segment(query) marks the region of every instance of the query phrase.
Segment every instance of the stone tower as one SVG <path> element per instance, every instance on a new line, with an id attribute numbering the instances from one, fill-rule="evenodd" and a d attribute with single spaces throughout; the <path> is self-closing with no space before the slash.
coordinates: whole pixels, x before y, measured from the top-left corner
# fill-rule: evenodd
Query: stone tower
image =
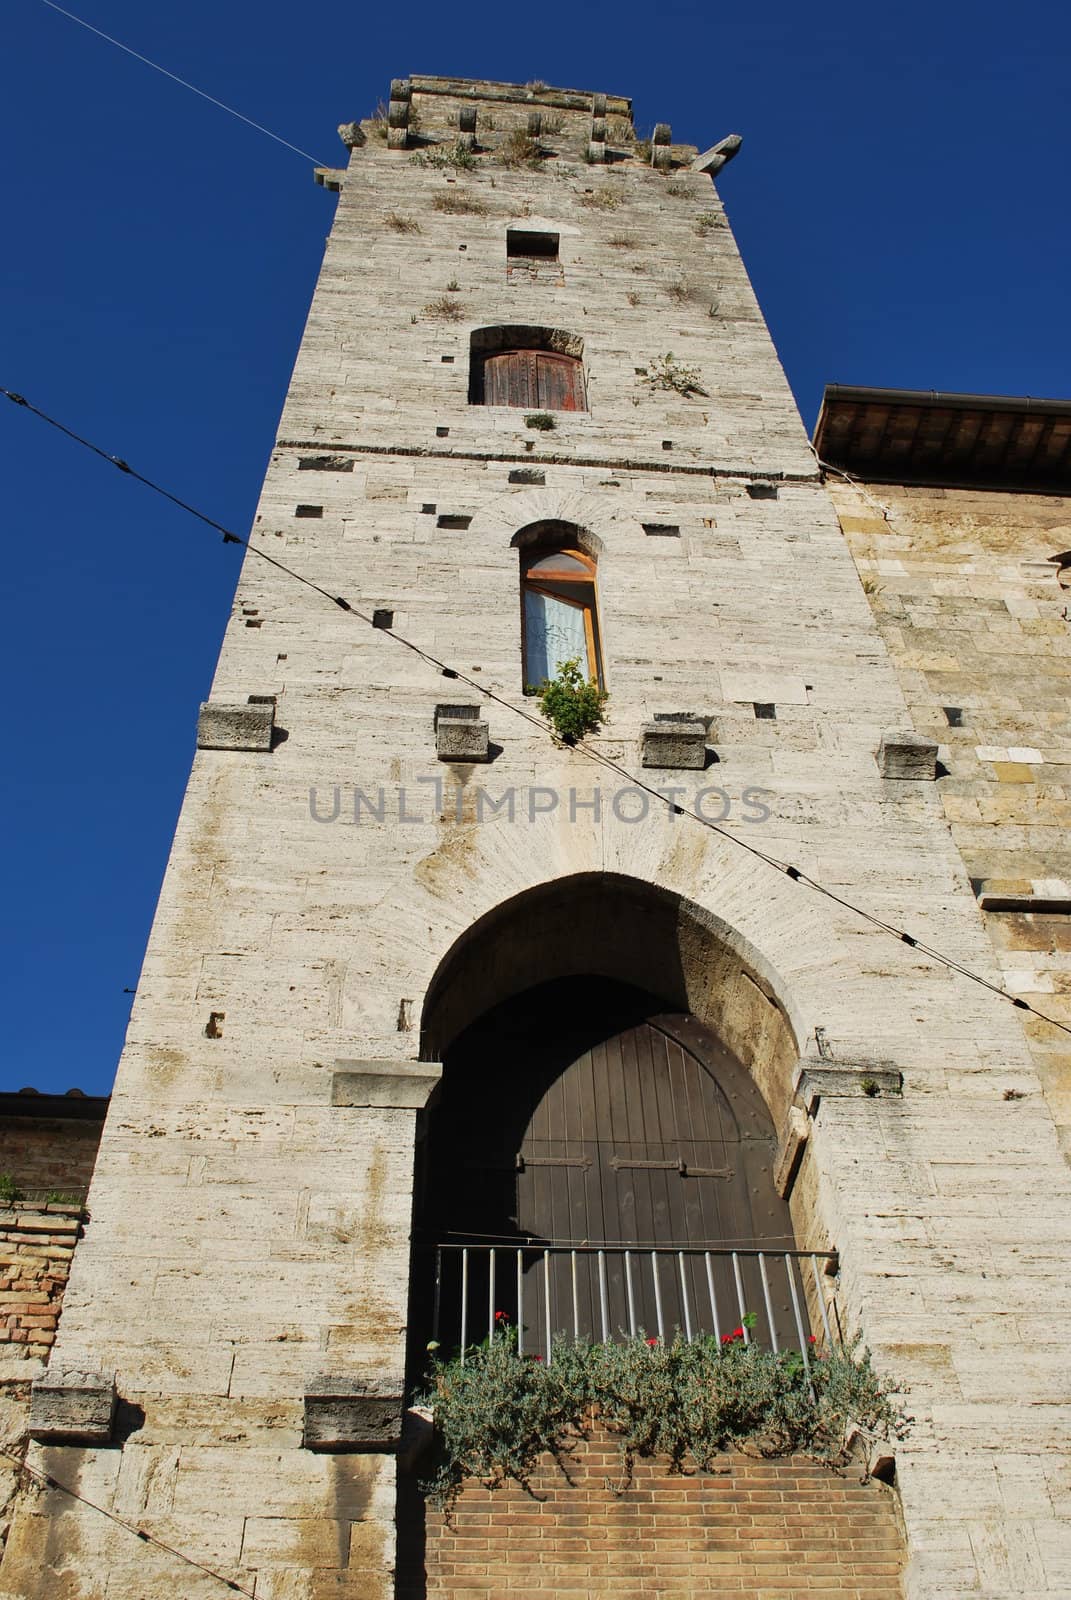
<path id="1" fill-rule="evenodd" d="M 393 1594 L 398 1443 L 410 1350 L 428 1339 L 433 1247 L 447 1248 L 444 1303 L 458 1304 L 456 1238 L 526 1225 L 524 1179 L 556 1160 L 570 1184 L 589 1156 L 539 1157 L 504 1136 L 543 1033 L 585 1022 L 599 1049 L 620 996 L 654 996 L 681 1060 L 724 1059 L 724 1092 L 752 1123 L 769 1204 L 708 1246 L 793 1242 L 828 1269 L 800 1281 L 797 1311 L 819 1331 L 830 1306 L 909 1387 L 914 1426 L 895 1456 L 910 1600 L 1071 1593 L 1066 1441 L 1058 1429 L 1071 1294 L 1053 1241 L 1067 1240 L 1069 1181 L 1018 1018 L 1008 1004 L 856 914 L 856 904 L 989 979 L 998 976 L 965 869 L 936 807 L 932 748 L 919 738 L 801 424 L 711 179 L 734 143 L 697 155 L 661 126 L 639 143 L 625 98 L 545 88 L 416 76 L 393 84 L 385 117 L 345 128 L 349 167 L 317 174 L 339 204 L 244 564 L 145 961 L 53 1357 L 32 1398 L 30 1463 L 62 1484 L 21 1501 L 0 1567 L 1 1600 L 219 1594 L 226 1582 L 259 1600 L 321 1600 Z M 870 1561 L 832 1475 L 823 1496 L 787 1477 L 772 1498 L 804 1518 L 808 1536 L 738 1557 L 737 1593 L 898 1594 L 898 1560 Z M 577 750 L 554 742 L 526 689 L 570 658 L 607 691 L 606 724 Z M 608 1211 L 598 1235 L 579 1192 L 587 1242 L 670 1244 L 649 1173 L 659 1173 L 671 1222 L 689 1171 L 669 1139 L 631 1162 L 648 1221 Z M 709 1525 L 673 1593 L 714 1588 Z M 528 1006 L 488 1042 L 486 1018 Z M 598 1593 L 633 1592 L 604 1565 Z M 1028 1172 L 1031 1204 L 1001 1199 Z M 479 1095 L 465 1088 L 479 1038 Z M 829 887 L 830 900 L 777 862 Z"/>

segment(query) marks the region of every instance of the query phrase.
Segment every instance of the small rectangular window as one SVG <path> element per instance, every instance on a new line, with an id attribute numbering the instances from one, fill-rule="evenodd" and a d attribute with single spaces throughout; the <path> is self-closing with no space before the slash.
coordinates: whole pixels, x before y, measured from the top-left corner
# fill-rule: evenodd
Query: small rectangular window
<path id="1" fill-rule="evenodd" d="M 643 523 L 643 529 L 646 535 L 652 537 L 680 538 L 680 525 L 654 523 Z"/>
<path id="2" fill-rule="evenodd" d="M 508 229 L 506 239 L 506 251 L 508 259 L 517 259 L 543 261 L 557 261 L 559 253 L 559 234 L 515 229 Z"/>
<path id="3" fill-rule="evenodd" d="M 754 715 L 756 719 L 765 720 L 772 720 L 776 719 L 776 709 L 775 704 L 769 703 L 753 703 Z"/>
<path id="4" fill-rule="evenodd" d="M 442 529 L 466 531 L 471 523 L 472 517 L 468 515 L 443 514 L 438 516 L 436 526 Z"/>

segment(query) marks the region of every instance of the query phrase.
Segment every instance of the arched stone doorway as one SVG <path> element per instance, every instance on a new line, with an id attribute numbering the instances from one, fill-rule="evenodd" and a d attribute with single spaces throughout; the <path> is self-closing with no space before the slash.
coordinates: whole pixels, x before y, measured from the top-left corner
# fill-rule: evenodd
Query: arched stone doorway
<path id="1" fill-rule="evenodd" d="M 578 976 L 551 980 L 495 1006 L 462 1032 L 446 1053 L 440 1097 L 429 1115 L 418 1215 L 417 1250 L 437 1285 L 431 1330 L 442 1344 L 474 1343 L 494 1331 L 496 1317 L 508 1316 L 526 1352 L 546 1357 L 556 1334 L 586 1339 L 727 1332 L 753 1311 L 763 1343 L 796 1343 L 802 1299 L 789 1210 L 772 1183 L 775 1134 L 766 1107 L 744 1068 L 695 1017 L 671 1009 L 656 995 L 609 978 Z"/>

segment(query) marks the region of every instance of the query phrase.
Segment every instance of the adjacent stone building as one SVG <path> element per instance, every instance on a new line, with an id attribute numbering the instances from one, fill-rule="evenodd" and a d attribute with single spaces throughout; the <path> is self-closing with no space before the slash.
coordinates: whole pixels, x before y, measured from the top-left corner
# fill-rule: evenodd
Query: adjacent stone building
<path id="1" fill-rule="evenodd" d="M 956 969 L 1002 984 L 1013 963 L 988 938 L 964 835 L 950 832 L 926 698 L 858 567 L 885 538 L 848 487 L 833 498 L 805 435 L 711 179 L 739 141 L 696 149 L 634 135 L 629 100 L 598 93 L 415 76 L 394 82 L 385 117 L 343 128 L 350 164 L 318 175 L 338 207 L 240 579 L 131 1019 L 52 1360 L 31 1401 L 27 1466 L 51 1481 L 20 1496 L 0 1567 L 1 1600 L 247 1593 L 260 1600 L 503 1593 L 519 1570 L 548 1594 L 983 1597 L 1071 1594 L 1066 1365 L 1071 1180 L 1054 1125 L 1061 1113 L 1046 1027 Z M 876 1480 L 823 1476 L 805 1462 L 728 1458 L 722 1475 L 676 1480 L 653 1462 L 615 1499 L 595 1437 L 573 1483 L 529 1511 L 470 1485 L 451 1528 L 423 1516 L 395 1446 L 426 1341 L 484 1337 L 505 1304 L 537 1354 L 562 1326 L 597 1338 L 633 1324 L 716 1332 L 745 1308 L 759 1314 L 756 1337 L 802 1345 L 859 1327 L 882 1368 L 903 1378 L 914 1426 Z M 607 690 L 606 724 L 576 749 L 555 742 L 527 690 L 570 659 Z M 980 872 L 1056 898 L 1046 835 L 1021 874 L 1016 832 Z M 1023 708 L 1001 721 L 1001 766 L 1037 767 L 1012 748 L 1053 750 Z"/>
<path id="2" fill-rule="evenodd" d="M 941 810 L 965 864 L 1007 989 L 1065 1025 L 1071 1022 L 1071 628 L 1071 402 L 829 387 L 814 440 L 819 456 L 831 466 L 826 481 L 909 707 L 913 729 L 939 748 Z M 1032 1017 L 1023 1017 L 1041 1084 L 1065 1152 L 1071 1155 L 1071 1036 Z"/>

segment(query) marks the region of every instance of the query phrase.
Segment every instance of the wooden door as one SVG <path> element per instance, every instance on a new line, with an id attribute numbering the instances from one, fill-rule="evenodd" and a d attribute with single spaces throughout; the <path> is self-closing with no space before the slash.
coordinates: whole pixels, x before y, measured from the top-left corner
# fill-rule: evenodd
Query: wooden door
<path id="1" fill-rule="evenodd" d="M 485 357 L 483 368 L 483 404 L 514 407 L 534 410 L 553 410 L 576 411 L 586 409 L 582 364 L 577 357 L 550 351 L 520 350 L 503 352 Z"/>
<path id="2" fill-rule="evenodd" d="M 754 1250 L 781 1252 L 794 1248 L 788 1211 L 772 1183 L 773 1131 L 764 1104 L 744 1068 L 693 1017 L 665 1012 L 652 997 L 607 980 L 571 979 L 543 986 L 488 1014 L 446 1056 L 441 1107 L 432 1120 L 429 1201 L 441 1242 L 453 1248 L 469 1240 L 470 1301 L 479 1304 L 488 1288 L 480 1245 L 499 1244 L 496 1293 L 512 1317 L 521 1309 L 532 1340 L 544 1349 L 547 1326 L 597 1337 L 624 1332 L 729 1331 L 739 1322 L 740 1300 L 769 1324 Z M 787 1282 L 773 1273 L 770 1285 L 774 1325 L 790 1335 Z M 523 1279 L 518 1289 L 514 1270 L 519 1247 Z M 721 1312 L 715 1331 L 710 1290 Z M 742 1252 L 734 1263 L 723 1251 Z"/>

